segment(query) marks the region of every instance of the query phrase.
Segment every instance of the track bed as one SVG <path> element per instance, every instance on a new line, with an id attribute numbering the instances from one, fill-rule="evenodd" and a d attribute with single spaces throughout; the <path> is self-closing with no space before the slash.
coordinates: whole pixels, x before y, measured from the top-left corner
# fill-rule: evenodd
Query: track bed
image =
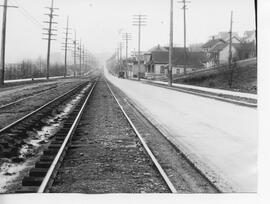
<path id="1" fill-rule="evenodd" d="M 112 95 L 104 80 L 100 80 L 97 84 L 79 125 L 73 137 L 72 144 L 66 156 L 52 188 L 50 192 L 65 193 L 69 192 L 78 193 L 162 193 L 166 193 L 170 192 L 167 186 L 142 146 L 139 140 Z"/>

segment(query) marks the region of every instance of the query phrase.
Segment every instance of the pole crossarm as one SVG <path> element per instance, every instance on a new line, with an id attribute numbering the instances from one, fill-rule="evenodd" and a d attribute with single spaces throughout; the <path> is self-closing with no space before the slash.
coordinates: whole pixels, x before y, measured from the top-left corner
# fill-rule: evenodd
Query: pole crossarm
<path id="1" fill-rule="evenodd" d="M 187 68 L 187 49 L 186 42 L 187 34 L 186 29 L 187 31 L 186 26 L 186 15 L 187 5 L 185 4 L 190 3 L 192 2 L 190 1 L 182 0 L 184 1 L 178 1 L 178 3 L 182 3 L 183 5 L 182 10 L 183 8 L 183 13 L 184 17 L 183 15 L 184 23 L 184 74 L 188 73 L 187 72 L 186 70 Z"/>
<path id="2" fill-rule="evenodd" d="M 0 7 L 11 8 L 20 8 L 17 6 L 11 6 L 7 5 L 9 6 L 1 5 L 0 6 Z"/>
<path id="3" fill-rule="evenodd" d="M 135 14 L 137 15 L 133 15 L 133 20 L 132 22 L 133 26 L 137 26 L 138 28 L 138 54 L 137 58 L 138 64 L 138 80 L 140 80 L 141 68 L 141 28 L 142 26 L 146 26 L 147 20 L 147 15 L 141 14 Z"/>
<path id="4" fill-rule="evenodd" d="M 128 62 L 128 44 L 132 37 L 131 33 L 126 33 L 128 32 L 122 34 L 122 39 L 125 41 L 126 45 L 126 64 L 125 62 L 126 68 L 126 76 L 127 78 L 129 77 L 128 73 L 129 75 L 128 65 L 127 60 Z"/>
<path id="5" fill-rule="evenodd" d="M 57 22 L 53 22 L 52 20 L 52 22 L 48 21 L 43 21 L 43 23 L 54 24 L 59 24 Z"/>
<path id="6" fill-rule="evenodd" d="M 43 7 L 48 9 L 51 10 L 59 10 L 59 8 L 51 7 Z"/>
<path id="7" fill-rule="evenodd" d="M 46 72 L 46 76 L 47 80 L 49 79 L 50 75 L 50 59 L 51 45 L 51 41 L 55 40 L 57 40 L 51 37 L 53 36 L 57 36 L 57 34 L 51 32 L 57 31 L 57 29 L 53 28 L 53 25 L 58 24 L 57 22 L 53 21 L 53 18 L 58 15 L 54 13 L 56 9 L 57 11 L 58 9 L 59 8 L 54 8 L 54 0 L 51 0 L 51 6 L 49 7 L 45 7 L 45 8 L 49 9 L 50 13 L 48 14 L 43 14 L 49 17 L 49 21 L 44 21 L 42 22 L 48 24 L 48 28 L 43 28 L 43 30 L 47 30 L 49 32 L 47 33 L 43 33 L 46 37 L 42 39 L 48 41 L 47 50 L 47 61 Z"/>

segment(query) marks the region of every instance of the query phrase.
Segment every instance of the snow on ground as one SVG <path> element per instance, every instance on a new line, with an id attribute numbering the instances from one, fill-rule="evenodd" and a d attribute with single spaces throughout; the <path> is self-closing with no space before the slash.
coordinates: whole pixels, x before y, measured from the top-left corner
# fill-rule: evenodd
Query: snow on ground
<path id="1" fill-rule="evenodd" d="M 257 94 L 244 93 L 240 92 L 230 91 L 226 90 L 218 89 L 203 87 L 196 86 L 190 85 L 179 84 L 173 83 L 173 86 L 176 87 L 192 89 L 197 90 L 204 91 L 212 93 L 219 94 L 229 95 L 241 97 L 253 99 L 257 99 Z M 167 86 L 168 82 L 165 82 L 152 80 L 150 82 L 158 84 L 162 84 L 162 85 L 166 84 Z M 149 80 L 144 80 L 147 81 Z"/>
<path id="2" fill-rule="evenodd" d="M 175 141 L 185 148 L 199 160 L 211 169 L 215 174 L 219 175 L 228 182 L 235 192 L 257 192 L 257 109 L 237 105 L 184 93 L 178 92 L 149 85 L 129 80 L 119 79 L 106 73 L 106 77 L 115 85 L 125 92 L 134 102 L 147 111 L 147 113 L 159 123 L 168 132 L 172 135 Z"/>

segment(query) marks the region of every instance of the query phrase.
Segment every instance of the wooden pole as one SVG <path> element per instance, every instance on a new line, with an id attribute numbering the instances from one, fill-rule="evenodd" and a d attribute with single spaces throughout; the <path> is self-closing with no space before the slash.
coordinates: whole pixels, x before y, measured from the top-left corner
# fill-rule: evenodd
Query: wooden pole
<path id="1" fill-rule="evenodd" d="M 169 46 L 170 44 L 169 49 L 169 59 L 168 76 L 168 86 L 172 87 L 172 60 L 173 44 L 173 0 L 171 0 L 170 15 L 170 38 L 169 36 L 170 41 Z"/>
<path id="2" fill-rule="evenodd" d="M 3 13 L 2 30 L 1 48 L 1 72 L 0 85 L 4 85 L 5 68 L 5 50 L 6 34 L 6 27 L 7 11 L 7 0 L 5 0 L 4 3 Z"/>
<path id="3" fill-rule="evenodd" d="M 66 32 L 65 35 L 66 33 L 65 44 L 65 64 L 64 77 L 66 77 L 67 73 L 67 49 L 68 41 L 69 27 L 69 17 L 68 15 L 67 20 Z"/>

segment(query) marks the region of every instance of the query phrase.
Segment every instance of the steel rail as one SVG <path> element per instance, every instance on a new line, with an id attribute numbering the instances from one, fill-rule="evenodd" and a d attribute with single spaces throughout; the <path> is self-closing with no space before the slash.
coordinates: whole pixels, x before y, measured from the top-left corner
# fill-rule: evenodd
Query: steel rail
<path id="1" fill-rule="evenodd" d="M 77 89 L 81 86 L 87 83 L 88 83 L 90 82 L 83 83 L 79 85 L 67 92 L 61 95 L 54 99 L 43 105 L 37 109 L 26 115 L 12 123 L 1 129 L 0 130 L 0 134 L 14 126 L 33 115 L 46 107 L 50 105 L 56 101 L 66 96 Z"/>
<path id="2" fill-rule="evenodd" d="M 60 148 L 51 165 L 42 182 L 39 188 L 38 189 L 37 193 L 43 193 L 47 192 L 52 184 L 54 177 L 55 177 L 58 170 L 68 148 L 68 144 L 79 123 L 85 109 L 87 103 L 96 85 L 97 81 L 98 80 L 95 80 L 87 97 L 84 102 L 78 114 L 69 131 L 63 143 Z"/>
<path id="3" fill-rule="evenodd" d="M 28 96 L 17 100 L 13 102 L 8 103 L 1 106 L 0 105 L 0 110 L 3 109 L 4 109 L 10 106 L 21 102 L 26 100 L 27 99 L 41 95 L 48 91 L 54 90 L 58 88 L 64 87 L 65 85 L 66 84 L 62 84 L 62 85 L 51 88 L 45 89 L 47 90 L 42 90 L 39 92 L 33 95 Z"/>
<path id="4" fill-rule="evenodd" d="M 209 177 L 198 168 L 189 158 L 188 156 L 181 151 L 182 156 L 183 156 L 188 163 L 204 178 L 208 181 L 211 186 L 219 193 L 223 192 L 217 185 L 213 183 Z M 134 104 L 128 101 L 126 102 L 135 109 L 149 124 L 155 128 L 155 130 L 159 132 L 166 140 L 167 141 L 174 146 L 179 150 L 174 143 L 170 140 L 168 138 L 165 134 L 160 128 L 156 127 L 156 126 L 149 118 L 145 116 L 139 108 Z"/>
<path id="5" fill-rule="evenodd" d="M 168 187 L 172 193 L 178 193 L 176 189 L 163 169 L 150 149 L 141 135 L 125 111 L 117 98 L 111 88 L 106 79 L 104 79 L 112 95 L 119 106 L 124 115 L 135 132 L 138 137 L 144 148 L 155 165 L 163 179 Z"/>
<path id="6" fill-rule="evenodd" d="M 38 93 L 37 93 L 33 95 L 28 96 L 20 99 L 13 102 L 8 103 L 1 106 L 0 105 L 0 110 L 3 109 L 4 109 L 10 106 L 23 101 L 30 98 L 38 96 L 45 93 L 45 92 L 59 88 L 60 87 L 54 87 L 56 88 L 47 89 Z"/>

